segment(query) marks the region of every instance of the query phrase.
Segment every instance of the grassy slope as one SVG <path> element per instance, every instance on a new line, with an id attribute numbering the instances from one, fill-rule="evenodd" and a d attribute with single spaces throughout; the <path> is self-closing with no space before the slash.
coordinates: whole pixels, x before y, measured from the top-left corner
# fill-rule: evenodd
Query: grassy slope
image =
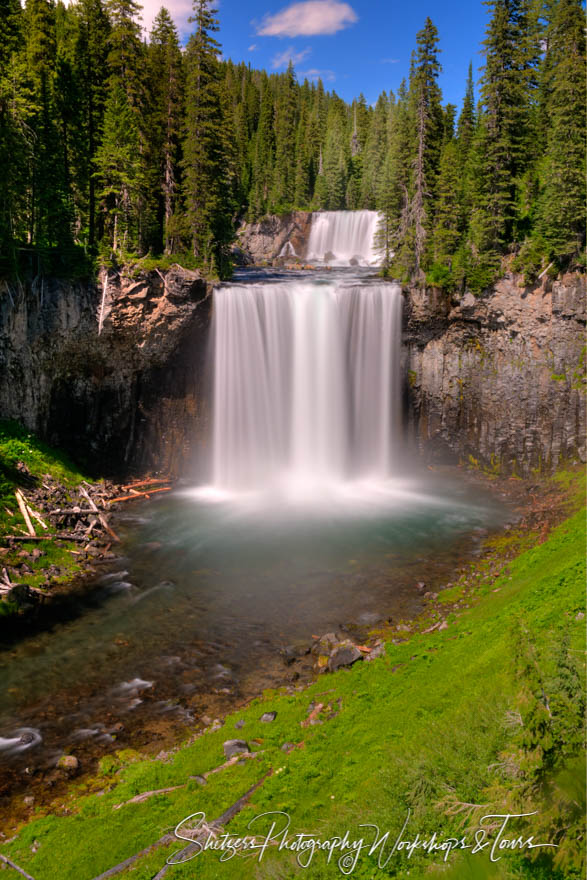
<path id="1" fill-rule="evenodd" d="M 446 814 L 451 801 L 479 803 L 493 778 L 492 765 L 511 734 L 504 722 L 506 710 L 515 707 L 518 689 L 513 670 L 510 625 L 521 611 L 548 659 L 549 646 L 556 643 L 565 621 L 571 621 L 572 646 L 582 663 L 584 643 L 584 622 L 575 618 L 584 607 L 584 514 L 577 513 L 556 529 L 546 542 L 517 556 L 497 580 L 479 585 L 476 601 L 442 632 L 417 635 L 402 644 L 387 644 L 387 656 L 322 678 L 297 695 L 270 694 L 230 717 L 219 731 L 209 731 L 165 760 L 138 760 L 127 754 L 103 762 L 105 793 L 83 795 L 83 787 L 54 816 L 41 816 L 22 829 L 15 840 L 1 849 L 39 880 L 88 880 L 172 830 L 179 820 L 201 809 L 210 820 L 219 816 L 271 767 L 274 771 L 228 828 L 231 833 L 244 833 L 249 819 L 265 810 L 283 810 L 291 814 L 293 831 L 311 831 L 325 838 L 351 830 L 351 837 L 360 837 L 359 822 L 375 822 L 394 839 L 411 808 L 411 834 L 437 831 L 441 836 L 462 835 L 461 817 Z M 309 870 L 302 872 L 287 853 L 272 851 L 260 863 L 240 856 L 220 865 L 217 854 L 207 852 L 185 866 L 170 868 L 167 878 L 323 877 L 341 876 L 334 864 L 327 866 L 325 856 L 317 854 Z M 223 764 L 222 741 L 238 737 L 259 741 L 260 756 L 211 776 L 204 788 L 194 780 L 175 792 L 116 809 L 112 808 L 141 792 L 184 783 L 189 777 Z M 352 875 L 357 878 L 384 876 L 430 878 L 430 866 L 441 866 L 441 856 L 406 857 L 396 854 L 380 872 L 372 858 L 362 857 Z M 576 875 L 538 867 L 509 854 L 496 868 L 512 870 L 511 876 L 564 878 Z M 153 877 L 177 845 L 153 852 L 125 875 L 140 880 Z M 311 700 L 329 703 L 339 714 L 316 726 L 301 728 Z M 477 855 L 469 866 L 457 863 L 455 877 L 506 876 L 488 872 L 486 858 Z M 278 712 L 275 723 L 261 724 L 259 716 L 270 709 Z M 287 755 L 280 748 L 285 741 L 304 744 Z M 235 730 L 236 719 L 245 719 L 244 728 Z"/>
<path id="2" fill-rule="evenodd" d="M 49 447 L 16 423 L 0 420 L 0 543 L 4 534 L 19 534 L 18 529 L 25 530 L 25 525 L 14 495 L 15 489 L 20 488 L 27 494 L 32 480 L 40 482 L 46 473 L 65 486 L 75 486 L 83 478 L 72 463 L 64 454 Z M 58 580 L 66 581 L 80 569 L 69 552 L 75 548 L 75 544 L 64 544 L 60 546 L 44 541 L 41 548 L 45 555 L 36 560 L 26 560 L 33 573 L 19 576 L 19 582 L 42 588 L 45 578 L 42 570 L 53 564 L 64 568 L 63 574 Z M 1 555 L 2 564 L 19 564 L 18 553 L 25 549 L 29 551 L 39 546 L 36 542 L 22 543 L 13 551 Z M 0 614 L 12 611 L 8 603 L 0 602 Z M 17 466 L 21 462 L 26 468 L 29 474 L 25 476 Z M 35 521 L 37 532 L 42 531 Z"/>

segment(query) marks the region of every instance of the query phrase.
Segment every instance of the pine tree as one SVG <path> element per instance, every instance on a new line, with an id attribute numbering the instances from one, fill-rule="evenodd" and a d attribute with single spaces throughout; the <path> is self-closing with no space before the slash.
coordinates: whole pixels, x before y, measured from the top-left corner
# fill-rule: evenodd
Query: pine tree
<path id="1" fill-rule="evenodd" d="M 472 63 L 469 64 L 465 95 L 461 112 L 458 122 L 457 135 L 461 167 L 464 167 L 474 134 L 476 125 L 473 76 L 472 67 Z"/>
<path id="2" fill-rule="evenodd" d="M 268 209 L 270 188 L 273 171 L 275 148 L 274 115 L 273 97 L 268 79 L 266 75 L 261 85 L 261 97 L 259 122 L 255 140 L 253 171 L 251 219 L 255 219 L 264 215 Z"/>
<path id="3" fill-rule="evenodd" d="M 186 136 L 183 149 L 184 187 L 185 208 L 192 252 L 202 263 L 206 271 L 222 274 L 229 270 L 227 247 L 231 237 L 231 217 L 226 163 L 225 118 L 223 103 L 221 72 L 218 59 L 220 45 L 212 35 L 218 31 L 218 22 L 209 0 L 193 0 L 195 31 L 190 38 L 186 52 Z"/>
<path id="4" fill-rule="evenodd" d="M 549 39 L 549 64 L 552 70 L 547 147 L 544 165 L 544 187 L 540 202 L 539 228 L 545 239 L 551 255 L 559 259 L 576 253 L 585 242 L 585 202 L 586 198 L 584 157 L 586 130 L 586 75 L 584 13 L 579 0 L 558 0 L 553 16 Z"/>
<path id="5" fill-rule="evenodd" d="M 411 222 L 413 226 L 414 252 L 414 268 L 416 275 L 420 274 L 426 255 L 427 242 L 433 222 L 433 207 L 437 174 L 443 135 L 443 121 L 440 90 L 436 82 L 441 69 L 437 58 L 438 32 L 431 20 L 427 18 L 424 27 L 417 35 L 418 48 L 411 88 L 413 95 L 416 138 L 416 154 L 414 162 L 413 191 L 411 206 Z"/>
<path id="6" fill-rule="evenodd" d="M 151 35 L 149 58 L 149 68 L 151 87 L 151 123 L 149 135 L 151 158 L 156 170 L 155 186 L 160 197 L 157 213 L 157 224 L 156 249 L 162 249 L 168 254 L 179 247 L 178 217 L 180 144 L 183 104 L 183 76 L 181 54 L 177 31 L 167 9 L 163 6 L 154 20 Z"/>
<path id="7" fill-rule="evenodd" d="M 493 11 L 484 43 L 486 63 L 482 80 L 482 98 L 484 107 L 486 128 L 484 170 L 488 186 L 485 209 L 490 232 L 489 246 L 494 253 L 499 253 L 512 237 L 516 218 L 517 185 L 527 166 L 532 133 L 531 120 L 531 91 L 536 85 L 535 79 L 538 56 L 537 35 L 530 12 L 530 0 L 488 0 L 487 4 Z"/>
<path id="8" fill-rule="evenodd" d="M 286 73 L 281 76 L 275 104 L 275 155 L 274 176 L 271 197 L 271 210 L 279 212 L 291 209 L 294 203 L 295 191 L 296 145 L 296 126 L 297 122 L 296 103 L 296 80 L 293 65 L 290 60 Z"/>
<path id="9" fill-rule="evenodd" d="M 77 31 L 74 37 L 73 68 L 80 93 L 79 110 L 76 166 L 78 174 L 78 185 L 81 196 L 77 202 L 81 228 L 87 227 L 87 242 L 92 251 L 99 237 L 96 227 L 97 212 L 96 195 L 96 183 L 94 162 L 103 122 L 106 93 L 108 42 L 110 31 L 110 23 L 102 0 L 80 0 L 73 8 L 77 19 Z"/>
<path id="10" fill-rule="evenodd" d="M 109 90 L 105 111 L 101 142 L 95 161 L 100 189 L 98 193 L 105 217 L 104 225 L 108 243 L 116 254 L 137 248 L 139 233 L 139 202 L 141 187 L 141 162 L 139 150 L 140 139 L 136 115 L 121 84 L 115 80 Z"/>

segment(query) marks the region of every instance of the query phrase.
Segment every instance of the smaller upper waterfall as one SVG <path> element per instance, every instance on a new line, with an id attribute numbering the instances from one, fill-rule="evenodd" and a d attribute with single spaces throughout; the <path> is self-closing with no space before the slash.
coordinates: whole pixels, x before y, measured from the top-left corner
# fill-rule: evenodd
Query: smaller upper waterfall
<path id="1" fill-rule="evenodd" d="M 380 256 L 375 249 L 374 242 L 379 215 L 376 211 L 362 210 L 360 211 L 329 211 L 315 212 L 312 216 L 311 230 L 307 247 L 307 259 L 326 262 L 337 266 L 360 265 L 378 265 L 381 261 Z"/>

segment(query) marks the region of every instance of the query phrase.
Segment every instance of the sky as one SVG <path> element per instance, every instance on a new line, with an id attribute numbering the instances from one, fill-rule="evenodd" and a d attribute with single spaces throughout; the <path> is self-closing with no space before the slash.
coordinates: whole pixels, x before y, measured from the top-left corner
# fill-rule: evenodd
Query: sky
<path id="1" fill-rule="evenodd" d="M 416 35 L 429 15 L 439 31 L 440 61 L 443 69 L 439 79 L 444 101 L 461 106 L 469 62 L 473 63 L 474 76 L 477 81 L 483 60 L 480 51 L 488 16 L 487 8 L 478 0 L 403 0 L 301 0 L 294 2 L 279 0 L 221 0 L 217 5 L 221 31 L 217 34 L 224 58 L 250 63 L 253 67 L 270 71 L 284 71 L 291 57 L 299 80 L 322 77 L 325 87 L 349 102 L 362 92 L 369 103 L 374 103 L 382 90 L 397 90 L 402 78 L 408 76 L 411 52 L 416 46 Z M 147 30 L 162 1 L 168 8 L 184 41 L 189 36 L 191 25 L 187 22 L 191 9 L 191 0 L 144 0 L 143 20 Z"/>

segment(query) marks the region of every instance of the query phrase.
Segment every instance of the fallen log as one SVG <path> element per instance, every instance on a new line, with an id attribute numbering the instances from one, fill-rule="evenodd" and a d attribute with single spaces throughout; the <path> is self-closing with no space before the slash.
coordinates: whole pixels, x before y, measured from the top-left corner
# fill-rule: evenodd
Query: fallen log
<path id="1" fill-rule="evenodd" d="M 34 880 L 34 878 L 10 859 L 4 855 L 0 854 L 0 861 L 7 865 L 9 867 L 16 871 L 28 880 Z"/>
<path id="2" fill-rule="evenodd" d="M 153 494 L 170 491 L 172 487 L 162 487 L 164 488 L 159 488 L 141 492 L 125 496 L 121 496 L 113 499 L 110 499 L 109 503 L 111 504 L 124 501 L 132 500 L 141 497 L 148 497 Z"/>
<path id="3" fill-rule="evenodd" d="M 177 836 L 168 833 L 144 849 L 94 878 L 92 880 L 108 880 L 125 870 L 132 865 L 142 857 L 149 854 L 152 850 L 168 844 L 178 840 Z M 216 830 L 229 821 L 244 807 L 254 792 L 272 772 L 271 768 L 267 773 L 217 819 L 210 823 L 205 830 L 206 835 L 211 830 Z M 164 877 L 170 865 L 166 864 L 157 874 L 154 880 L 159 880 Z M 195 842 L 180 852 L 185 855 L 191 847 L 197 846 Z"/>
<path id="4" fill-rule="evenodd" d="M 169 478 L 155 478 L 151 479 L 145 480 L 121 486 L 122 489 L 125 490 L 134 489 L 143 486 L 152 485 L 162 483 L 166 483 L 170 482 Z"/>
<path id="5" fill-rule="evenodd" d="M 32 524 L 24 497 L 18 488 L 15 492 L 15 496 L 20 510 L 26 525 L 28 531 L 31 536 L 35 536 L 36 534 L 35 530 Z"/>
<path id="6" fill-rule="evenodd" d="M 36 541 L 57 540 L 71 542 L 83 543 L 87 542 L 87 537 L 83 535 L 55 534 L 47 534 L 49 535 L 35 536 L 24 535 L 20 536 L 5 536 L 4 540 L 16 542 L 24 542 L 24 543 Z M 107 539 L 103 538 L 101 543 L 105 543 Z M 95 543 L 99 539 L 94 539 Z"/>
<path id="7" fill-rule="evenodd" d="M 102 526 L 105 530 L 116 542 L 120 542 L 120 538 L 118 536 L 109 525 L 104 515 L 100 513 L 98 508 L 88 492 L 82 487 L 80 487 L 80 493 L 86 498 L 94 512 L 98 514 L 98 518 Z"/>

